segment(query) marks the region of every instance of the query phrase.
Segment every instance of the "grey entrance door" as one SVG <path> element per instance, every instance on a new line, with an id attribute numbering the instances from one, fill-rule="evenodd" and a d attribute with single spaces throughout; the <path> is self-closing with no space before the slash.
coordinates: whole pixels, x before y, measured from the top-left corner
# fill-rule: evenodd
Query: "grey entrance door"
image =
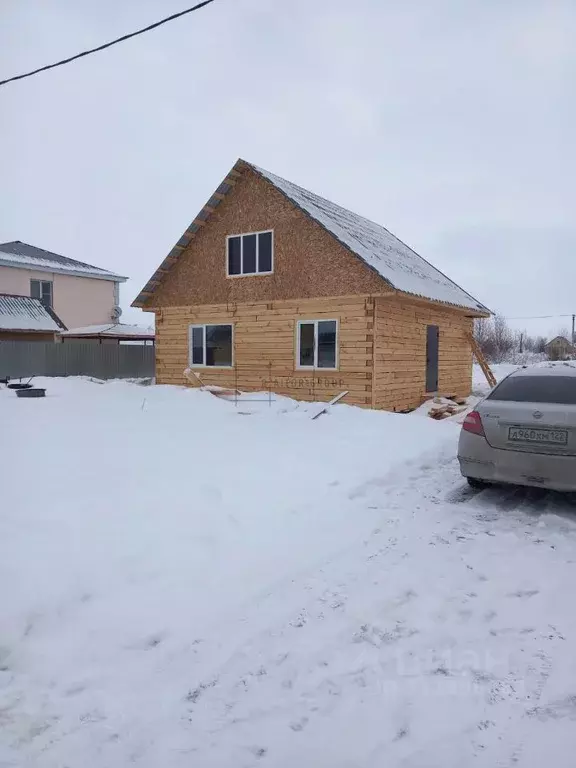
<path id="1" fill-rule="evenodd" d="M 427 325 L 426 353 L 426 392 L 436 392 L 438 388 L 439 350 L 439 327 L 435 325 Z"/>

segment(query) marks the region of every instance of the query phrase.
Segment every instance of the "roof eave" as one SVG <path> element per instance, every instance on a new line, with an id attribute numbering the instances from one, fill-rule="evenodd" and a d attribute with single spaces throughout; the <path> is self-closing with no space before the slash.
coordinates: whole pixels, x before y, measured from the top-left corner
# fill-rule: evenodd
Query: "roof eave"
<path id="1" fill-rule="evenodd" d="M 491 310 L 485 307 L 478 302 L 479 307 L 475 308 L 468 305 L 455 304 L 437 299 L 432 299 L 418 294 L 414 294 L 404 291 L 396 290 L 396 294 L 402 297 L 427 303 L 441 306 L 462 312 L 474 317 L 483 318 L 488 318 L 494 314 Z"/>
<path id="2" fill-rule="evenodd" d="M 143 335 L 141 336 L 129 335 L 99 334 L 83 334 L 63 333 L 59 333 L 60 336 L 65 339 L 103 339 L 129 341 L 142 341 L 155 340 L 155 335 Z"/>
<path id="3" fill-rule="evenodd" d="M 64 268 L 58 268 L 51 266 L 47 266 L 2 259 L 0 255 L 0 266 L 10 267 L 32 271 L 44 272 L 61 274 L 71 276 L 95 279 L 106 280 L 120 283 L 125 282 L 128 278 L 124 276 L 117 275 L 113 273 L 106 273 L 100 274 Z"/>
<path id="4" fill-rule="evenodd" d="M 57 334 L 60 329 L 48 329 L 26 328 L 8 328 L 0 326 L 0 333 L 6 332 L 25 333 L 53 334 Z"/>

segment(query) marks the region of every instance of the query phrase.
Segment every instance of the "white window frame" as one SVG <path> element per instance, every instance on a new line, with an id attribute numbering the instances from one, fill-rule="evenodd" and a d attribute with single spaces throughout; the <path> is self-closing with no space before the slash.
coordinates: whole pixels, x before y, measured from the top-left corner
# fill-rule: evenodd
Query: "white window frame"
<path id="1" fill-rule="evenodd" d="M 199 368 L 229 370 L 234 368 L 234 343 L 235 339 L 234 326 L 232 323 L 218 322 L 209 322 L 201 324 L 190 324 L 188 330 L 188 356 L 189 368 Z M 230 365 L 206 365 L 206 326 L 226 326 L 231 328 L 231 345 L 232 359 Z M 203 363 L 193 363 L 193 329 L 203 328 Z"/>
<path id="2" fill-rule="evenodd" d="M 226 274 L 228 278 L 234 278 L 262 276 L 274 274 L 274 229 L 252 232 L 248 232 L 230 235 L 226 236 L 226 251 L 225 255 L 226 265 Z M 258 235 L 271 233 L 271 267 L 270 271 L 262 272 L 258 271 L 254 272 L 243 272 L 243 237 L 251 235 L 256 235 L 256 265 L 258 268 L 259 262 L 259 240 Z M 241 273 L 237 274 L 229 274 L 229 239 L 239 237 L 241 243 L 240 260 Z"/>
<path id="3" fill-rule="evenodd" d="M 53 280 L 45 280 L 34 278 L 30 278 L 30 295 L 32 296 L 32 282 L 38 282 L 40 290 L 39 289 L 40 295 L 39 300 L 44 304 L 43 297 L 43 293 L 42 284 L 50 284 L 50 302 L 47 306 L 53 309 L 54 301 L 54 295 Z"/>
<path id="4" fill-rule="evenodd" d="M 297 321 L 296 328 L 296 370 L 302 370 L 335 371 L 339 370 L 339 319 L 330 317 L 318 319 L 302 319 Z M 323 367 L 318 367 L 318 322 L 336 322 L 335 367 L 331 368 Z M 300 327 L 305 324 L 314 325 L 314 365 L 300 365 Z"/>

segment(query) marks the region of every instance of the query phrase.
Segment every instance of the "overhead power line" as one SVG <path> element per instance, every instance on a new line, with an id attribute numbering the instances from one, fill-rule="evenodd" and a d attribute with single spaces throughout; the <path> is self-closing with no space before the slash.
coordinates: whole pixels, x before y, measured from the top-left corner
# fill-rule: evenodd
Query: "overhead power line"
<path id="1" fill-rule="evenodd" d="M 572 314 L 552 314 L 554 315 L 534 316 L 510 317 L 506 317 L 503 319 L 510 320 L 522 320 L 543 319 L 547 319 L 567 317 L 572 317 Z"/>
<path id="2" fill-rule="evenodd" d="M 32 76 L 44 71 L 59 67 L 78 59 L 108 48 L 119 43 L 142 34 L 183 16 L 195 11 L 215 1 L 213 0 L 204 0 L 192 7 L 176 13 L 136 31 L 125 35 L 101 45 L 91 49 L 83 51 L 73 56 L 39 68 L 26 73 L 11 77 L 0 81 L 0 86 L 15 81 L 24 79 Z"/>

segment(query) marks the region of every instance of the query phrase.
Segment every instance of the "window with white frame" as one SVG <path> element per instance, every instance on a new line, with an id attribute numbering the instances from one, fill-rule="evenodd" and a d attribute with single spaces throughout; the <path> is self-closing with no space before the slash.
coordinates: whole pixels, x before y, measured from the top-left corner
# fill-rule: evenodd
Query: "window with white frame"
<path id="1" fill-rule="evenodd" d="M 273 270 L 273 231 L 268 231 L 230 236 L 227 237 L 227 275 L 232 276 L 266 274 L 271 274 Z"/>
<path id="2" fill-rule="evenodd" d="M 32 279 L 30 282 L 30 296 L 33 298 L 38 298 L 46 306 L 51 308 L 53 305 L 53 286 L 52 281 L 44 281 Z"/>
<path id="3" fill-rule="evenodd" d="M 297 322 L 297 368 L 338 369 L 338 324 L 336 320 L 307 320 Z"/>
<path id="4" fill-rule="evenodd" d="M 189 363 L 191 367 L 233 367 L 233 326 L 229 324 L 216 325 L 210 324 L 203 325 L 189 325 Z"/>

